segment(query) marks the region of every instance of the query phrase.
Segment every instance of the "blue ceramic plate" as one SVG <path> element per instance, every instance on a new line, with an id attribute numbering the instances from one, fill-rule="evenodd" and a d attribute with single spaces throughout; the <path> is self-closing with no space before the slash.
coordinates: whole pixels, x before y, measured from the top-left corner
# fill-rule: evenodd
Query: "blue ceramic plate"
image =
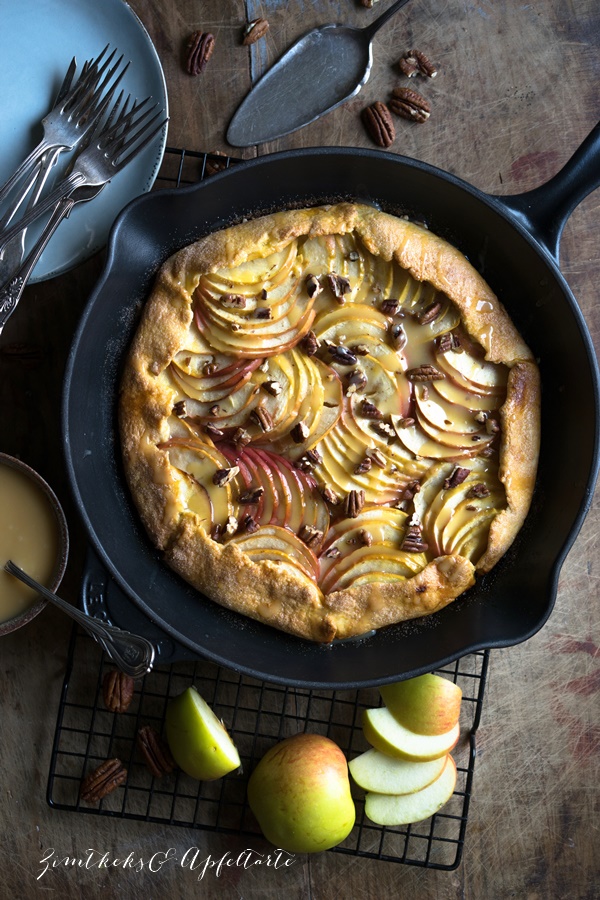
<path id="1" fill-rule="evenodd" d="M 42 137 L 41 121 L 50 109 L 73 56 L 77 59 L 78 73 L 85 60 L 97 56 L 108 43 L 131 63 L 122 83 L 125 91 L 140 99 L 150 95 L 167 112 L 167 98 L 164 74 L 156 51 L 145 28 L 130 7 L 121 0 L 13 0 L 4 5 L 0 35 L 0 94 L 2 98 L 2 114 L 0 118 L 0 184 L 4 182 Z M 62 223 L 34 270 L 31 281 L 41 281 L 69 270 L 103 247 L 115 218 L 127 203 L 152 187 L 163 156 L 166 140 L 166 126 L 151 144 L 130 164 L 121 171 L 92 202 L 79 204 L 68 219 Z M 68 165 L 72 154 L 62 153 L 56 168 L 59 176 Z M 31 241 L 35 237 L 36 229 L 27 232 Z"/>

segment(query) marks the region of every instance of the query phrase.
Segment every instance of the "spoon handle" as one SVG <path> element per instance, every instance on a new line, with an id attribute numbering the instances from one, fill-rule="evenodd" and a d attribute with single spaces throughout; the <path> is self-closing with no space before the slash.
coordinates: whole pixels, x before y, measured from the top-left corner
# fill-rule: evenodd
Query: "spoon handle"
<path id="1" fill-rule="evenodd" d="M 36 581 L 10 560 L 4 566 L 5 570 L 39 593 L 76 621 L 101 645 L 108 655 L 123 672 L 135 678 L 140 677 L 151 671 L 155 656 L 155 646 L 147 639 L 102 622 L 82 612 L 65 601 Z"/>
<path id="2" fill-rule="evenodd" d="M 409 1 L 407 0 L 397 0 L 392 5 L 369 25 L 364 28 L 363 32 L 370 42 L 378 30 Z"/>

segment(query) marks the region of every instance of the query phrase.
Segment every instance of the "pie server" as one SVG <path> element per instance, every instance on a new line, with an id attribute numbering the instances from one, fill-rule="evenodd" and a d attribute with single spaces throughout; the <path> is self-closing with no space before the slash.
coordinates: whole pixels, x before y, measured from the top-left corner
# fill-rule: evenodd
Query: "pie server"
<path id="1" fill-rule="evenodd" d="M 263 680 L 304 687 L 338 689 L 380 684 L 430 671 L 474 651 L 517 644 L 539 632 L 553 609 L 561 566 L 578 533 L 592 498 L 599 460 L 599 376 L 594 347 L 580 309 L 558 267 L 559 233 L 576 204 L 600 184 L 600 129 L 598 125 L 562 171 L 539 189 L 513 197 L 494 197 L 430 165 L 383 151 L 328 147 L 289 151 L 242 162 L 194 186 L 156 192 L 135 200 L 121 214 L 112 231 L 105 268 L 85 308 L 69 355 L 63 396 L 63 443 L 74 497 L 100 568 L 88 582 L 87 610 L 102 612 L 98 600 L 105 582 L 116 586 L 110 613 L 116 625 L 144 634 L 143 624 L 157 636 L 157 664 L 184 656 L 202 656 L 220 665 Z M 540 363 L 543 388 L 540 467 L 530 513 L 514 544 L 496 566 L 464 595 L 434 615 L 384 628 L 361 638 L 324 645 L 297 638 L 225 609 L 200 595 L 167 567 L 148 539 L 132 503 L 122 470 L 116 415 L 122 363 L 136 327 L 140 307 L 152 285 L 157 268 L 172 252 L 212 231 L 274 209 L 336 201 L 351 198 L 424 222 L 467 255 L 492 285 Z"/>
<path id="2" fill-rule="evenodd" d="M 273 140 L 293 132 L 315 120 L 357 94 L 369 78 L 373 61 L 372 42 L 375 35 L 384 24 L 409 1 L 398 0 L 367 27 L 360 28 L 339 24 L 328 24 L 310 31 L 290 47 L 284 54 L 260 79 L 239 106 L 228 127 L 227 142 L 236 147 L 245 147 Z"/>

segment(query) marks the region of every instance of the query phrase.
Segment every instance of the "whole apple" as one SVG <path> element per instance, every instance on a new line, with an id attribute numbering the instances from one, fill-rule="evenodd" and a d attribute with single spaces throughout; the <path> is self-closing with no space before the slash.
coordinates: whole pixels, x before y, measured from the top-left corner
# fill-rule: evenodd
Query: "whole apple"
<path id="1" fill-rule="evenodd" d="M 344 754 L 334 741 L 318 734 L 297 734 L 278 743 L 267 751 L 251 774 L 248 784 L 248 801 L 265 837 L 275 845 L 289 852 L 319 852 L 335 846 L 345 839 L 352 829 L 355 821 L 355 806 L 351 795 L 347 764 Z"/>

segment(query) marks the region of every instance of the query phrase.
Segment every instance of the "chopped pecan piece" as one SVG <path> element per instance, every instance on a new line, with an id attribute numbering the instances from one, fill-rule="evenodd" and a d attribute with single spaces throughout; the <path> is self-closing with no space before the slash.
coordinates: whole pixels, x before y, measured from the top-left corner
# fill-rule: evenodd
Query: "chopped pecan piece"
<path id="1" fill-rule="evenodd" d="M 344 503 L 344 512 L 347 517 L 354 518 L 358 516 L 365 503 L 365 490 L 356 490 L 352 489 L 346 497 Z"/>
<path id="2" fill-rule="evenodd" d="M 444 375 L 435 367 L 432 365 L 426 364 L 408 370 L 404 373 L 407 379 L 413 382 L 428 382 L 443 379 Z"/>
<path id="3" fill-rule="evenodd" d="M 425 308 L 422 312 L 417 315 L 418 324 L 425 325 L 431 323 L 439 314 L 442 308 L 442 305 L 440 301 L 434 301 Z"/>
<path id="4" fill-rule="evenodd" d="M 262 383 L 261 387 L 268 392 L 271 396 L 278 396 L 282 391 L 282 386 L 278 381 L 274 380 L 272 381 L 267 381 Z"/>
<path id="5" fill-rule="evenodd" d="M 312 274 L 307 274 L 305 281 L 305 286 L 308 296 L 312 299 L 317 296 L 322 292 L 323 288 L 320 279 L 316 276 Z"/>
<path id="6" fill-rule="evenodd" d="M 245 47 L 253 44 L 266 35 L 270 27 L 268 21 L 264 18 L 257 18 L 246 25 L 244 29 L 242 43 Z"/>
<path id="7" fill-rule="evenodd" d="M 105 673 L 103 680 L 103 699 L 105 707 L 112 712 L 121 713 L 126 711 L 130 705 L 133 697 L 135 684 L 133 678 L 129 675 L 117 669 L 111 669 Z"/>
<path id="8" fill-rule="evenodd" d="M 307 451 L 297 462 L 297 467 L 304 471 L 309 471 L 311 470 L 322 461 L 322 455 L 314 448 Z"/>
<path id="9" fill-rule="evenodd" d="M 445 353 L 453 350 L 457 350 L 460 346 L 459 336 L 452 332 L 448 332 L 437 337 L 437 347 L 440 353 Z"/>
<path id="10" fill-rule="evenodd" d="M 225 432 L 221 429 L 209 422 L 204 427 L 204 432 L 209 435 L 211 439 L 216 440 L 224 437 Z"/>
<path id="11" fill-rule="evenodd" d="M 400 303 L 398 299 L 388 298 L 383 300 L 380 307 L 382 312 L 386 315 L 393 316 L 397 314 L 400 308 Z"/>
<path id="12" fill-rule="evenodd" d="M 211 406 L 209 410 L 209 414 L 213 416 L 218 416 L 221 411 L 221 407 L 217 404 L 215 404 Z"/>
<path id="13" fill-rule="evenodd" d="M 413 49 L 408 51 L 399 61 L 398 66 L 401 72 L 406 76 L 410 78 L 419 75 L 430 78 L 435 78 L 439 70 L 421 51 Z"/>
<path id="14" fill-rule="evenodd" d="M 396 422 L 396 427 L 401 428 L 407 428 L 413 426 L 415 423 L 415 419 L 407 416 L 408 417 L 400 417 Z"/>
<path id="15" fill-rule="evenodd" d="M 272 317 L 272 311 L 270 307 L 262 307 L 256 309 L 254 313 L 254 318 L 261 320 L 270 320 Z"/>
<path id="16" fill-rule="evenodd" d="M 338 547 L 332 546 L 325 551 L 323 555 L 326 558 L 331 558 L 335 559 L 341 557 L 341 552 Z"/>
<path id="17" fill-rule="evenodd" d="M 467 493 L 467 496 L 469 499 L 474 498 L 482 498 L 488 496 L 490 492 L 487 486 L 483 483 L 477 483 L 471 487 Z"/>
<path id="18" fill-rule="evenodd" d="M 393 90 L 388 104 L 391 111 L 402 118 L 418 123 L 423 123 L 430 117 L 431 111 L 431 107 L 429 101 L 417 92 L 409 88 L 399 87 Z"/>
<path id="19" fill-rule="evenodd" d="M 338 505 L 342 501 L 339 495 L 329 487 L 322 488 L 321 494 L 324 500 L 331 505 L 334 506 Z"/>
<path id="20" fill-rule="evenodd" d="M 496 434 L 500 432 L 500 424 L 496 419 L 488 417 L 485 423 L 485 429 L 488 435 Z"/>
<path id="21" fill-rule="evenodd" d="M 338 301 L 343 302 L 344 295 L 352 290 L 348 279 L 335 273 L 329 273 L 326 277 L 329 286 L 334 296 Z"/>
<path id="22" fill-rule="evenodd" d="M 390 423 L 382 421 L 373 421 L 371 424 L 371 428 L 378 434 L 383 437 L 388 438 L 396 438 L 396 433 L 393 427 Z"/>
<path id="23" fill-rule="evenodd" d="M 138 731 L 136 737 L 136 744 L 144 760 L 147 767 L 153 776 L 159 778 L 172 772 L 176 766 L 167 743 L 152 726 L 147 725 L 141 727 Z"/>
<path id="24" fill-rule="evenodd" d="M 368 380 L 366 374 L 363 370 L 357 368 L 348 374 L 346 381 L 346 394 L 349 395 L 363 389 L 367 384 Z"/>
<path id="25" fill-rule="evenodd" d="M 410 480 L 407 484 L 402 494 L 402 500 L 412 500 L 416 494 L 420 491 L 421 487 L 420 481 L 416 480 Z"/>
<path id="26" fill-rule="evenodd" d="M 210 532 L 210 536 L 212 540 L 216 542 L 220 542 L 223 533 L 223 529 L 221 525 L 216 522 L 212 527 Z"/>
<path id="27" fill-rule="evenodd" d="M 237 449 L 242 449 L 246 446 L 251 442 L 251 438 L 249 434 L 246 430 L 239 426 L 235 431 L 232 436 L 232 441 Z"/>
<path id="28" fill-rule="evenodd" d="M 422 527 L 418 524 L 413 524 L 408 526 L 405 536 L 401 545 L 401 550 L 408 552 L 425 552 L 428 548 L 428 544 L 422 540 Z"/>
<path id="29" fill-rule="evenodd" d="M 247 505 L 256 503 L 264 493 L 264 487 L 256 487 L 258 488 L 248 490 L 244 492 L 238 497 L 239 503 Z"/>
<path id="30" fill-rule="evenodd" d="M 232 481 L 235 476 L 238 475 L 240 470 L 238 466 L 233 466 L 229 468 L 220 469 L 215 472 L 212 478 L 213 484 L 219 487 L 223 487 Z"/>
<path id="31" fill-rule="evenodd" d="M 187 48 L 186 70 L 191 76 L 196 76 L 202 73 L 214 51 L 215 39 L 211 33 L 204 33 L 201 31 L 196 31 L 189 37 Z"/>
<path id="32" fill-rule="evenodd" d="M 357 362 L 357 357 L 347 348 L 341 345 L 330 344 L 328 349 L 334 363 L 346 366 L 354 366 Z"/>
<path id="33" fill-rule="evenodd" d="M 356 466 L 354 470 L 354 474 L 363 474 L 371 470 L 372 466 L 372 461 L 369 456 L 365 456 L 365 458 Z"/>
<path id="34" fill-rule="evenodd" d="M 257 406 L 250 414 L 251 418 L 256 422 L 265 433 L 271 430 L 273 426 L 272 416 L 264 406 Z"/>
<path id="35" fill-rule="evenodd" d="M 368 451 L 368 455 L 372 462 L 376 465 L 381 469 L 385 468 L 387 464 L 386 458 L 383 454 L 377 447 Z"/>
<path id="36" fill-rule="evenodd" d="M 254 533 L 259 530 L 260 526 L 258 522 L 250 515 L 245 515 L 240 524 L 240 529 L 244 532 L 249 534 Z"/>
<path id="37" fill-rule="evenodd" d="M 403 350 L 407 343 L 407 335 L 403 325 L 398 322 L 391 327 L 390 334 L 391 343 L 395 350 Z"/>
<path id="38" fill-rule="evenodd" d="M 367 131 L 375 144 L 383 148 L 389 147 L 395 139 L 395 127 L 388 108 L 382 101 L 377 101 L 364 109 L 362 115 L 364 124 Z"/>
<path id="39" fill-rule="evenodd" d="M 242 295 L 230 293 L 226 293 L 221 296 L 221 302 L 224 307 L 232 309 L 242 309 L 246 307 L 246 298 Z"/>
<path id="40" fill-rule="evenodd" d="M 235 516 L 228 516 L 227 520 L 225 524 L 222 529 L 223 534 L 228 535 L 233 535 L 237 531 L 238 527 L 238 521 Z"/>
<path id="41" fill-rule="evenodd" d="M 364 344 L 355 344 L 350 346 L 349 350 L 357 356 L 364 356 L 369 355 L 369 347 Z"/>
<path id="42" fill-rule="evenodd" d="M 208 154 L 206 160 L 204 173 L 207 177 L 213 175 L 227 168 L 227 155 L 221 151 L 215 150 Z M 222 159 L 214 159 L 210 157 L 222 157 Z"/>
<path id="43" fill-rule="evenodd" d="M 444 480 L 443 486 L 445 490 L 453 488 L 463 483 L 470 473 L 470 469 L 464 467 L 456 466 L 450 476 Z"/>
<path id="44" fill-rule="evenodd" d="M 80 788 L 80 799 L 86 802 L 94 803 L 99 801 L 125 782 L 127 778 L 127 771 L 119 758 L 107 759 L 102 763 L 82 781 Z"/>
<path id="45" fill-rule="evenodd" d="M 361 544 L 365 546 L 371 546 L 373 542 L 373 538 L 371 534 L 365 529 L 360 529 L 358 536 Z"/>
<path id="46" fill-rule="evenodd" d="M 319 343 L 317 337 L 313 331 L 309 331 L 304 338 L 301 343 L 302 348 L 307 356 L 311 357 L 315 355 L 318 351 L 319 347 Z"/>
<path id="47" fill-rule="evenodd" d="M 383 413 L 370 401 L 364 398 L 360 405 L 360 413 L 363 417 L 376 420 L 379 420 L 383 419 Z"/>
<path id="48" fill-rule="evenodd" d="M 312 548 L 320 544 L 323 538 L 323 532 L 313 526 L 307 525 L 303 525 L 298 535 L 303 542 L 308 546 Z"/>
<path id="49" fill-rule="evenodd" d="M 299 444 L 305 442 L 308 437 L 310 432 L 308 427 L 304 422 L 299 422 L 292 428 L 290 434 L 294 442 Z"/>
<path id="50" fill-rule="evenodd" d="M 173 414 L 180 418 L 185 418 L 187 415 L 186 401 L 182 399 L 176 402 L 173 407 Z"/>
<path id="51" fill-rule="evenodd" d="M 203 367 L 202 371 L 203 375 L 207 376 L 211 376 L 217 371 L 218 367 L 215 363 L 207 362 Z"/>

